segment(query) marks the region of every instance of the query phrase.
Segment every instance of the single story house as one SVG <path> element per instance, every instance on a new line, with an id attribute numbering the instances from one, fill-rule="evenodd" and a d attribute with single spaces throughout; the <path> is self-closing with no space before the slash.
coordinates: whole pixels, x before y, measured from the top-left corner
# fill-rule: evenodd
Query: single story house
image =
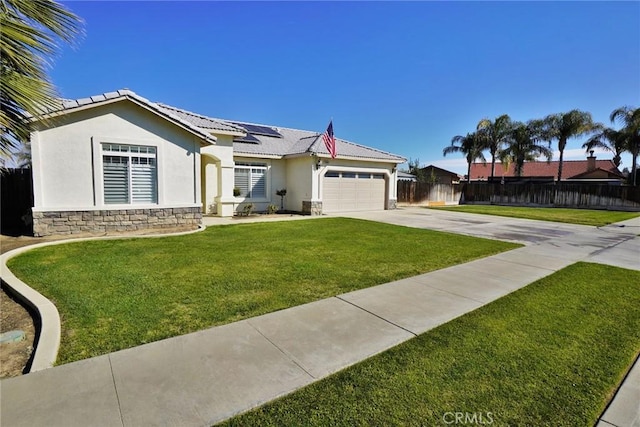
<path id="1" fill-rule="evenodd" d="M 336 138 L 337 155 L 333 159 L 325 146 L 322 133 L 212 118 L 148 100 L 129 90 L 120 90 L 77 100 L 61 100 L 59 107 L 33 119 L 34 130 L 31 135 L 34 201 L 33 212 L 34 234 L 38 236 L 79 232 L 123 231 L 159 227 L 194 226 L 200 223 L 203 213 L 229 217 L 251 202 L 257 211 L 266 211 L 271 204 L 281 207 L 276 191 L 286 189 L 284 209 L 313 215 L 349 211 L 394 209 L 396 205 L 397 165 L 406 161 L 400 156 Z"/>
<path id="2" fill-rule="evenodd" d="M 563 160 L 562 180 L 583 182 L 588 181 L 616 183 L 622 183 L 625 177 L 612 160 L 599 160 L 592 154 L 585 160 Z M 547 181 L 552 182 L 557 180 L 559 161 L 534 161 L 524 163 L 521 177 L 517 177 L 515 173 L 515 166 L 512 162 L 506 169 L 500 162 L 496 162 L 494 175 L 495 179 L 500 180 L 504 177 L 508 181 L 518 180 Z M 488 181 L 491 176 L 491 162 L 471 164 L 470 181 Z"/>

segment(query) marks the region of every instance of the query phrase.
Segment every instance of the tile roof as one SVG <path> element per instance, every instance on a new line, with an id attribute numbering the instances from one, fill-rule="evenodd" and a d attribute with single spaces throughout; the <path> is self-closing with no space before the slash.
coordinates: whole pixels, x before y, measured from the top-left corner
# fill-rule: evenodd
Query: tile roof
<path id="1" fill-rule="evenodd" d="M 280 134 L 282 138 L 271 136 L 252 134 L 260 143 L 234 141 L 234 153 L 252 155 L 279 156 L 297 155 L 306 153 L 324 156 L 329 156 L 329 153 L 320 137 L 321 133 L 254 123 L 232 121 L 224 119 L 216 119 L 200 115 L 194 120 L 207 119 L 241 126 L 244 124 L 248 126 L 263 126 L 272 128 Z M 337 158 L 354 158 L 366 160 L 377 160 L 385 162 L 403 163 L 406 159 L 400 156 L 344 140 L 336 137 Z M 163 106 L 174 111 L 184 111 L 174 107 Z M 190 120 L 189 116 L 184 115 L 185 120 Z"/>
<path id="2" fill-rule="evenodd" d="M 96 105 L 122 98 L 134 100 L 163 117 L 178 124 L 210 142 L 215 141 L 216 137 L 210 134 L 216 131 L 240 136 L 248 131 L 242 126 L 265 126 L 276 130 L 283 138 L 278 137 L 252 134 L 259 142 L 234 141 L 234 153 L 249 155 L 260 155 L 281 157 L 308 153 L 328 157 L 329 153 L 320 137 L 321 133 L 308 131 L 214 118 L 195 113 L 161 103 L 152 102 L 127 89 L 116 91 L 74 100 L 66 99 L 60 99 L 59 108 L 49 110 L 42 114 L 56 114 L 87 106 Z M 400 163 L 407 161 L 403 157 L 341 139 L 336 138 L 337 158 L 352 158 L 373 161 Z"/>
<path id="3" fill-rule="evenodd" d="M 159 104 L 152 102 L 145 98 L 138 95 L 134 92 L 127 89 L 123 89 L 113 92 L 109 92 L 85 98 L 77 99 L 60 99 L 57 104 L 57 108 L 52 108 L 48 109 L 42 113 L 44 116 L 53 115 L 88 106 L 97 106 L 104 103 L 121 99 L 128 99 L 133 100 L 145 106 L 160 116 L 179 125 L 194 134 L 210 143 L 214 143 L 217 138 L 191 122 L 182 118 L 175 114 L 162 108 Z"/>
<path id="4" fill-rule="evenodd" d="M 522 174 L 523 177 L 551 177 L 557 180 L 559 161 L 553 161 L 549 162 L 541 161 L 525 162 Z M 565 160 L 563 163 L 563 179 L 569 179 L 583 175 L 588 172 L 588 160 Z M 484 163 L 474 163 L 471 165 L 470 180 L 487 180 L 491 175 L 491 162 Z M 615 176 L 623 177 L 622 174 L 615 165 L 612 160 L 599 160 L 595 159 L 595 168 L 603 170 Z M 495 173 L 495 177 L 515 177 L 515 166 L 512 162 L 506 171 L 499 162 L 496 162 Z"/>
<path id="5" fill-rule="evenodd" d="M 162 110 L 170 114 L 173 114 L 201 129 L 214 130 L 220 130 L 230 132 L 235 132 L 243 135 L 246 131 L 241 127 L 228 122 L 214 119 L 184 110 L 169 106 L 161 103 L 157 103 L 158 107 Z"/>

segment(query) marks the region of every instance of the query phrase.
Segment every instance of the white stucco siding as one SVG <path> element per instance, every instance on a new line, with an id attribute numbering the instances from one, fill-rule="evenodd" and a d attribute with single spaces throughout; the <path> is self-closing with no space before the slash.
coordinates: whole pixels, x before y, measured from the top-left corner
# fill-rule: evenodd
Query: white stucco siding
<path id="1" fill-rule="evenodd" d="M 194 141 L 192 140 L 186 143 L 192 147 L 186 147 L 182 144 L 178 145 L 164 140 L 158 154 L 159 176 L 163 174 L 162 185 L 158 187 L 161 192 L 163 203 L 171 205 L 188 202 L 193 203 L 200 203 L 200 193 L 195 190 L 200 177 L 200 164 L 199 155 L 194 149 Z"/>
<path id="2" fill-rule="evenodd" d="M 287 191 L 285 209 L 297 211 L 302 210 L 303 201 L 311 201 L 313 198 L 312 183 L 315 167 L 314 158 L 310 156 L 308 157 L 293 158 L 287 160 L 287 183 L 286 187 Z"/>
<path id="3" fill-rule="evenodd" d="M 220 185 L 218 177 L 219 175 L 219 163 L 213 158 L 204 154 L 202 157 L 202 192 L 203 212 L 207 214 L 212 214 L 217 213 L 217 209 L 216 198 L 221 194 L 219 185 Z"/>
<path id="4" fill-rule="evenodd" d="M 280 208 L 281 201 L 280 197 L 276 195 L 276 191 L 283 189 L 287 189 L 287 169 L 285 160 L 271 160 L 271 173 L 270 188 L 268 192 L 268 196 L 270 200 L 270 204 L 273 204 Z M 288 196 L 288 193 L 285 197 L 285 201 Z"/>
<path id="5" fill-rule="evenodd" d="M 233 196 L 233 169 L 234 165 L 233 150 L 233 136 L 213 133 L 217 140 L 216 144 L 201 148 L 202 160 L 202 176 L 203 212 L 209 214 L 216 214 L 219 216 L 232 216 L 234 212 L 235 200 Z"/>
<path id="6" fill-rule="evenodd" d="M 34 133 L 32 137 L 32 149 L 34 192 L 34 207 L 70 208 L 76 206 L 93 206 L 94 201 L 91 139 L 82 138 L 82 132 L 79 126 L 65 125 L 47 131 Z"/>
<path id="7" fill-rule="evenodd" d="M 200 178 L 200 140 L 192 134 L 129 101 L 122 101 L 58 117 L 32 134 L 34 158 L 34 194 L 36 210 L 61 209 L 109 209 L 117 206 L 104 204 L 103 196 L 101 144 L 108 143 L 155 146 L 157 150 L 158 203 L 148 206 L 190 206 L 201 203 Z"/>

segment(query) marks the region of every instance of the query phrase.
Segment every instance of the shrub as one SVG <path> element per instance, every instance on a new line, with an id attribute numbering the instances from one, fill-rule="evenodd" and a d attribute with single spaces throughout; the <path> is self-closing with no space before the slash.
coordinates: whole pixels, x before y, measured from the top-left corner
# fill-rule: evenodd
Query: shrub
<path id="1" fill-rule="evenodd" d="M 248 216 L 250 216 L 255 208 L 255 205 L 252 203 L 247 203 L 243 208 L 243 215 Z"/>

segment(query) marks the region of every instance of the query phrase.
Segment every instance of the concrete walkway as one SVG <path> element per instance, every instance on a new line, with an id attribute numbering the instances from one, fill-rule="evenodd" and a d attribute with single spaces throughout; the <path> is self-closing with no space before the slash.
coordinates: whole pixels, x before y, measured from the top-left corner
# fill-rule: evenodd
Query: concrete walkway
<path id="1" fill-rule="evenodd" d="M 201 426 L 210 425 L 297 389 L 475 309 L 577 261 L 603 262 L 627 268 L 640 269 L 640 219 L 600 228 L 419 209 L 406 208 L 393 211 L 364 213 L 350 216 L 414 227 L 427 228 L 524 243 L 525 247 L 505 253 L 411 278 L 349 293 L 270 314 L 89 359 L 0 382 L 1 426 L 133 426 L 162 425 Z M 640 368 L 637 363 L 598 425 L 640 426 L 639 389 Z M 479 281 L 469 281 L 470 277 L 483 278 Z"/>

